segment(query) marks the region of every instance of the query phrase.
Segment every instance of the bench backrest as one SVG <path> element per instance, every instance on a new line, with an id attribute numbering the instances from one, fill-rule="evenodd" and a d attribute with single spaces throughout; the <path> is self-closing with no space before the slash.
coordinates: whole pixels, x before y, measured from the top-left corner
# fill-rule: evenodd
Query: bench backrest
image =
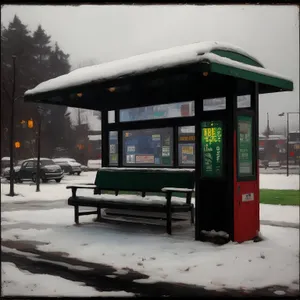
<path id="1" fill-rule="evenodd" d="M 188 188 L 194 188 L 195 178 L 195 174 L 193 170 L 178 170 L 180 169 L 173 170 L 155 169 L 151 170 L 139 169 L 141 170 L 133 169 L 134 170 L 126 169 L 100 169 L 97 173 L 95 181 L 95 184 L 99 190 L 113 190 L 134 191 L 157 192 L 161 192 L 161 189 L 165 187 Z"/>

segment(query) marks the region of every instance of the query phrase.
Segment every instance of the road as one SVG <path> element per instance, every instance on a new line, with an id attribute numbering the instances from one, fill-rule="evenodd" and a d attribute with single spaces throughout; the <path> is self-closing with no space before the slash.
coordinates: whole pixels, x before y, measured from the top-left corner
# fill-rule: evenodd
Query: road
<path id="1" fill-rule="evenodd" d="M 266 168 L 260 168 L 259 170 L 261 174 L 286 174 L 287 172 L 286 168 L 270 168 L 264 169 Z M 295 167 L 291 167 L 289 170 L 289 174 L 300 174 L 300 168 Z"/>

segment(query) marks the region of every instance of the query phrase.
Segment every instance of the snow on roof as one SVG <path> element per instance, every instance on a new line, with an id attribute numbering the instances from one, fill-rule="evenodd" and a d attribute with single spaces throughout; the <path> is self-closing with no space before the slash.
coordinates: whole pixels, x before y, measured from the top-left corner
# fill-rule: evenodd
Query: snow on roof
<path id="1" fill-rule="evenodd" d="M 60 157 L 59 158 L 55 158 L 51 159 L 55 162 L 64 161 L 75 161 L 75 159 L 73 158 L 68 158 Z"/>
<path id="2" fill-rule="evenodd" d="M 283 135 L 269 135 L 268 139 L 270 140 L 285 139 L 287 138 Z"/>
<path id="3" fill-rule="evenodd" d="M 2 157 L 2 159 L 0 160 L 5 161 L 9 161 L 10 159 L 10 157 Z"/>
<path id="4" fill-rule="evenodd" d="M 52 91 L 76 86 L 120 77 L 125 75 L 141 73 L 148 71 L 154 71 L 158 69 L 171 67 L 176 65 L 194 63 L 207 60 L 238 68 L 260 73 L 266 75 L 291 80 L 275 73 L 267 70 L 262 67 L 257 67 L 243 63 L 238 62 L 209 52 L 216 50 L 222 50 L 235 52 L 250 58 L 259 64 L 262 65 L 258 60 L 250 55 L 244 50 L 228 43 L 212 42 L 201 42 L 192 44 L 175 47 L 168 49 L 147 53 L 127 58 L 92 66 L 77 69 L 67 74 L 41 83 L 33 89 L 26 91 L 24 95 L 30 95 Z"/>
<path id="5" fill-rule="evenodd" d="M 53 160 L 50 158 L 40 158 L 40 160 Z M 25 160 L 27 161 L 28 160 L 37 160 L 36 156 L 35 158 L 31 158 Z"/>
<path id="6" fill-rule="evenodd" d="M 98 116 L 92 115 L 90 115 L 87 120 L 88 124 L 89 130 L 94 131 L 100 131 L 101 129 L 101 121 Z"/>
<path id="7" fill-rule="evenodd" d="M 88 139 L 92 141 L 99 140 L 101 140 L 101 135 L 88 135 Z"/>

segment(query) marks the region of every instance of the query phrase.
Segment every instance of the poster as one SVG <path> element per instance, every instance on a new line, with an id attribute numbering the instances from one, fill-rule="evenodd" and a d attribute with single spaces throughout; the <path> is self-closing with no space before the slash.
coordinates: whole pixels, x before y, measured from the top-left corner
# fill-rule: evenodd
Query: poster
<path id="1" fill-rule="evenodd" d="M 182 154 L 186 154 L 193 155 L 194 153 L 194 147 L 192 146 L 182 146 Z"/>
<path id="2" fill-rule="evenodd" d="M 134 153 L 135 151 L 135 146 L 127 146 L 127 152 L 131 152 Z"/>
<path id="3" fill-rule="evenodd" d="M 127 160 L 127 155 L 135 154 L 135 164 L 144 165 L 142 164 L 151 165 L 156 165 L 168 166 L 172 164 L 172 128 L 157 128 L 153 129 L 140 129 L 128 131 L 124 132 L 123 147 L 123 151 L 124 162 L 126 166 Z"/>
<path id="4" fill-rule="evenodd" d="M 161 137 L 160 134 L 153 134 L 152 136 L 152 140 L 155 141 L 160 141 Z"/>
<path id="5" fill-rule="evenodd" d="M 135 160 L 136 158 L 136 163 L 143 163 L 154 164 L 155 160 L 154 159 L 154 155 L 136 155 Z"/>
<path id="6" fill-rule="evenodd" d="M 202 177 L 217 177 L 222 176 L 223 168 L 222 149 L 223 151 L 223 140 L 222 121 L 213 121 L 211 122 L 202 122 L 201 124 L 202 138 L 201 142 L 202 166 Z"/>
<path id="7" fill-rule="evenodd" d="M 110 152 L 111 154 L 115 154 L 116 152 L 116 144 L 110 144 Z"/>
<path id="8" fill-rule="evenodd" d="M 112 165 L 118 164 L 118 155 L 116 154 L 110 154 L 110 157 L 109 164 Z"/>
<path id="9" fill-rule="evenodd" d="M 155 164 L 158 165 L 161 163 L 160 158 L 155 158 Z"/>
<path id="10" fill-rule="evenodd" d="M 135 155 L 126 155 L 126 163 L 135 163 Z"/>
<path id="11" fill-rule="evenodd" d="M 195 140 L 195 135 L 183 135 L 179 136 L 179 142 L 194 142 Z"/>
<path id="12" fill-rule="evenodd" d="M 162 149 L 162 156 L 165 157 L 169 157 L 170 155 L 170 147 L 168 146 L 163 146 Z"/>
<path id="13" fill-rule="evenodd" d="M 238 116 L 238 130 L 237 134 L 238 144 L 237 142 L 238 150 L 237 148 L 238 154 L 238 170 L 239 176 L 249 176 L 253 175 L 253 169 L 252 146 L 252 117 L 250 116 Z"/>

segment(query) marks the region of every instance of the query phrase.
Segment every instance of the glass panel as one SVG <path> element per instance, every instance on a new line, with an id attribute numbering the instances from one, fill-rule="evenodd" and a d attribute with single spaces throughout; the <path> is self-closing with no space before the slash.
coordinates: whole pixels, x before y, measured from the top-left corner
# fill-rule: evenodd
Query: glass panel
<path id="1" fill-rule="evenodd" d="M 218 177 L 222 176 L 223 172 L 223 125 L 221 121 L 209 121 L 207 122 L 202 122 L 201 125 L 202 136 L 201 145 L 202 167 L 201 173 L 203 177 Z"/>
<path id="2" fill-rule="evenodd" d="M 109 134 L 109 164 L 110 166 L 114 166 L 118 165 L 118 132 L 116 131 L 110 131 Z"/>
<path id="3" fill-rule="evenodd" d="M 172 149 L 173 139 L 172 140 L 173 128 L 160 128 L 158 129 L 150 129 L 138 130 L 124 131 L 123 135 L 124 145 L 123 143 L 124 151 L 123 164 L 127 166 L 137 165 L 142 166 L 173 166 L 173 153 Z"/>
<path id="4" fill-rule="evenodd" d="M 115 110 L 111 110 L 113 111 L 108 111 L 108 122 L 109 124 L 114 123 L 115 123 Z"/>
<path id="5" fill-rule="evenodd" d="M 195 126 L 185 126 L 183 127 L 179 127 L 178 132 L 178 162 L 179 166 L 195 166 Z"/>
<path id="6" fill-rule="evenodd" d="M 253 175 L 253 166 L 252 145 L 253 147 L 252 138 L 252 117 L 250 116 L 238 116 L 238 130 L 237 134 L 238 150 L 237 148 L 238 154 L 238 175 L 241 176 L 249 176 Z"/>
<path id="7" fill-rule="evenodd" d="M 226 98 L 224 97 L 222 98 L 218 98 L 204 99 L 203 102 L 203 110 L 206 111 L 223 110 L 227 109 L 226 108 Z"/>
<path id="8" fill-rule="evenodd" d="M 191 102 L 186 102 L 167 104 L 151 106 L 143 107 L 139 107 L 127 109 L 120 110 L 120 122 L 140 121 L 143 120 L 159 119 L 170 118 L 181 117 L 194 116 L 194 101 L 189 101 Z"/>
<path id="9" fill-rule="evenodd" d="M 34 165 L 32 161 L 31 161 L 27 163 L 26 168 L 33 168 Z"/>
<path id="10" fill-rule="evenodd" d="M 237 99 L 237 108 L 246 108 L 251 107 L 251 96 L 249 95 L 245 95 L 241 96 L 238 96 Z"/>

